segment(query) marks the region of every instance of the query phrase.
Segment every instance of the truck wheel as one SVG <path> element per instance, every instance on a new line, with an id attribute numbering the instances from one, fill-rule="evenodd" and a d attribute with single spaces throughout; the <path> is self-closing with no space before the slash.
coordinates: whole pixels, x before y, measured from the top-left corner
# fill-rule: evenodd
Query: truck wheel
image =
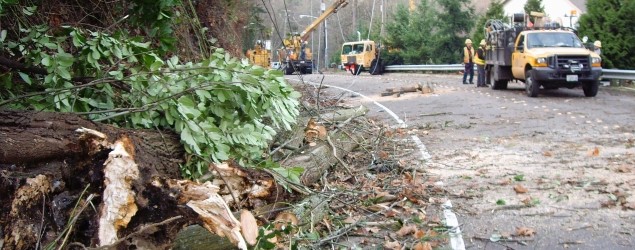
<path id="1" fill-rule="evenodd" d="M 538 81 L 534 80 L 533 75 L 531 70 L 530 70 L 526 72 L 525 77 L 526 75 L 525 83 L 526 91 L 528 96 L 531 97 L 537 97 L 539 93 L 540 88 L 540 84 Z"/>
<path id="2" fill-rule="evenodd" d="M 508 81 L 506 80 L 495 80 L 494 73 L 495 75 L 494 69 L 493 67 L 488 70 L 487 69 L 486 77 L 486 81 L 490 84 L 492 89 L 497 90 L 507 89 Z"/>
<path id="3" fill-rule="evenodd" d="M 371 63 L 369 71 L 371 75 L 381 75 L 383 72 L 383 66 L 381 60 L 373 59 Z"/>
<path id="4" fill-rule="evenodd" d="M 584 93 L 586 97 L 595 97 L 597 94 L 599 87 L 599 81 L 590 81 L 588 82 L 583 82 L 582 86 Z"/>
<path id="5" fill-rule="evenodd" d="M 350 68 L 350 72 L 354 75 L 358 75 L 360 74 L 362 70 L 362 66 L 361 65 L 353 64 Z"/>
<path id="6" fill-rule="evenodd" d="M 290 65 L 286 65 L 286 67 L 284 69 L 284 74 L 287 75 L 291 75 L 294 71 L 293 67 Z"/>

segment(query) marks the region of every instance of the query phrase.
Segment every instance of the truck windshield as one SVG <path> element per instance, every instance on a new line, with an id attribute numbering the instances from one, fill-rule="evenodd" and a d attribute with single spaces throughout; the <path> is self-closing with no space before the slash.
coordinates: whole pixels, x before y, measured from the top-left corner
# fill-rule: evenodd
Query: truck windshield
<path id="1" fill-rule="evenodd" d="M 531 33 L 527 34 L 527 47 L 530 48 L 553 47 L 565 47 L 582 48 L 583 44 L 575 34 L 566 32 L 538 32 L 536 33 Z"/>
<path id="2" fill-rule="evenodd" d="M 352 50 L 352 45 L 344 45 L 342 49 L 342 54 L 349 54 Z"/>
<path id="3" fill-rule="evenodd" d="M 342 52 L 342 54 L 348 55 L 361 53 L 364 52 L 364 44 L 360 43 L 361 44 L 351 44 L 343 45 Z"/>

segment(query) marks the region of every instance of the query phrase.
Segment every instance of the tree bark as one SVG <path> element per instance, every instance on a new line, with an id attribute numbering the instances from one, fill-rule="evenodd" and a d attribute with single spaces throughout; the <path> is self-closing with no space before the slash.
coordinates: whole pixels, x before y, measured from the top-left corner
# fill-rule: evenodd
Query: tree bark
<path id="1" fill-rule="evenodd" d="M 228 195 L 237 200 L 237 204 L 248 203 L 249 199 L 266 201 L 270 195 L 275 197 L 277 186 L 269 175 L 269 187 L 261 183 L 268 178 L 232 164 L 214 167 L 220 174 L 228 173 L 223 179 L 234 178 L 232 183 L 202 183 L 180 180 L 179 164 L 183 163 L 184 151 L 177 134 L 167 131 L 131 130 L 118 128 L 85 120 L 73 114 L 17 111 L 0 111 L 0 175 L 0 223 L 2 227 L 3 249 L 31 249 L 49 245 L 56 247 L 72 244 L 94 247 L 122 248 L 169 249 L 179 231 L 186 225 L 198 224 L 220 236 L 228 237 L 233 244 L 246 248 L 240 232 L 240 225 L 229 209 L 225 201 Z"/>
<path id="2" fill-rule="evenodd" d="M 73 114 L 0 110 L 0 162 L 0 217 L 2 249 L 30 249 L 51 245 L 57 247 L 70 245 L 92 247 L 105 245 L 109 248 L 141 248 L 164 249 L 171 248 L 177 233 L 187 225 L 199 224 L 209 231 L 225 238 L 240 248 L 245 248 L 238 222 L 229 207 L 251 209 L 280 201 L 292 202 L 303 197 L 286 191 L 266 172 L 243 168 L 234 164 L 210 164 L 209 169 L 214 180 L 202 183 L 180 180 L 179 164 L 184 163 L 184 151 L 178 135 L 169 131 L 133 130 L 118 128 L 85 120 Z M 330 143 L 322 138 L 291 157 L 283 166 L 303 166 L 306 170 L 301 179 L 303 184 L 309 186 L 317 182 L 329 167 L 341 161 L 341 157 L 356 146 L 344 133 L 330 133 Z M 327 120 L 340 121 L 364 114 L 368 110 L 364 108 L 326 115 Z"/>

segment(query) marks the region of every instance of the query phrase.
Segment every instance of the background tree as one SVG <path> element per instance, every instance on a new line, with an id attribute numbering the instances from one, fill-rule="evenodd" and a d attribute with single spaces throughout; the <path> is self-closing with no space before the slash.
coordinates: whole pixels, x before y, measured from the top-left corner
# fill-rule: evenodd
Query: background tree
<path id="1" fill-rule="evenodd" d="M 582 15 L 578 23 L 580 36 L 588 36 L 590 41 L 600 40 L 603 46 L 602 49 L 603 67 L 608 68 L 631 69 L 635 69 L 635 20 L 632 16 L 635 11 L 635 1 L 621 0 L 590 0 L 586 3 L 588 12 Z"/>
<path id="2" fill-rule="evenodd" d="M 439 64 L 462 62 L 461 49 L 464 45 L 464 41 L 474 25 L 474 10 L 471 6 L 471 1 L 467 0 L 437 0 L 439 12 L 435 20 L 443 20 L 438 22 L 438 31 L 434 33 L 433 52 L 434 57 L 433 62 Z"/>
<path id="3" fill-rule="evenodd" d="M 476 23 L 472 36 L 475 43 L 480 42 L 484 37 L 484 27 L 487 20 L 494 19 L 498 19 L 503 20 L 505 19 L 505 15 L 502 2 L 501 0 L 496 0 L 491 2 L 485 14 L 480 17 Z"/>
<path id="4" fill-rule="evenodd" d="M 388 64 L 398 64 L 402 63 L 409 64 L 418 64 L 429 63 L 432 59 L 432 39 L 434 31 L 436 15 L 435 9 L 428 0 L 421 0 L 415 11 L 411 13 L 405 4 L 401 4 L 396 7 L 392 21 L 387 23 L 384 44 L 389 48 L 384 55 Z"/>
<path id="5" fill-rule="evenodd" d="M 542 4 L 542 0 L 528 0 L 525 5 L 524 8 L 525 13 L 528 15 L 533 11 L 540 12 L 544 13 L 544 5 Z M 534 22 L 534 18 L 530 16 L 530 21 L 533 22 Z"/>

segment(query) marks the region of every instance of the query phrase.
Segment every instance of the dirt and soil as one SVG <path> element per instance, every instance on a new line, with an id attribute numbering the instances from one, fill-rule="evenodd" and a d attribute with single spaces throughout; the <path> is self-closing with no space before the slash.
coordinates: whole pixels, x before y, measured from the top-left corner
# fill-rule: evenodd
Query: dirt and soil
<path id="1" fill-rule="evenodd" d="M 417 169 L 425 174 L 418 177 L 434 181 L 435 188 L 444 191 L 430 193 L 434 199 L 450 199 L 458 216 L 466 249 L 632 249 L 635 245 L 635 210 L 635 104 L 635 93 L 632 88 L 602 87 L 596 98 L 585 98 L 581 89 L 541 90 L 539 98 L 526 97 L 521 83 L 510 83 L 509 90 L 500 91 L 460 84 L 462 76 L 457 74 L 443 75 L 391 73 L 380 76 L 355 76 L 340 72 L 331 74 L 303 76 L 304 81 L 327 84 L 353 90 L 368 97 L 343 92 L 339 89 L 330 88 L 325 91 L 343 96 L 342 100 L 350 104 L 363 103 L 371 109 L 370 116 L 397 125 L 392 117 L 369 100 L 376 101 L 391 110 L 408 125 L 404 133 L 418 136 L 433 158 L 419 162 Z M 379 95 L 387 88 L 408 87 L 419 83 L 430 84 L 434 90 L 433 94 L 407 93 L 399 97 Z M 439 206 L 429 203 L 426 210 L 429 217 L 441 214 Z M 411 155 L 400 158 L 417 159 L 418 150 L 413 150 Z M 415 142 L 409 144 L 415 149 Z"/>

